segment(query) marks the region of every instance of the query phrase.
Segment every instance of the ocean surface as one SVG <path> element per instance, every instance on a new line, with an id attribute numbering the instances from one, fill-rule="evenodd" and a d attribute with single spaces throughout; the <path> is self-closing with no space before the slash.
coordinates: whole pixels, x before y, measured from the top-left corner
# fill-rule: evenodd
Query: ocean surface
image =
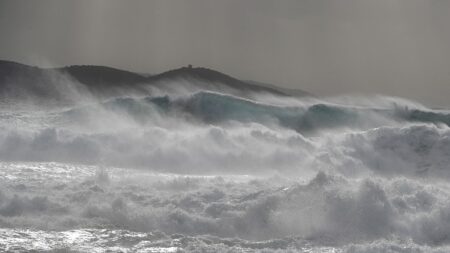
<path id="1" fill-rule="evenodd" d="M 434 110 L 409 100 L 384 96 L 366 97 L 352 95 L 326 98 L 292 97 L 256 92 L 241 96 L 219 89 L 186 89 L 187 80 L 166 90 L 152 91 L 152 96 L 117 96 L 106 99 L 95 99 L 84 94 L 70 104 L 58 105 L 3 100 L 0 109 L 0 252 L 326 252 L 450 252 L 450 111 Z"/>

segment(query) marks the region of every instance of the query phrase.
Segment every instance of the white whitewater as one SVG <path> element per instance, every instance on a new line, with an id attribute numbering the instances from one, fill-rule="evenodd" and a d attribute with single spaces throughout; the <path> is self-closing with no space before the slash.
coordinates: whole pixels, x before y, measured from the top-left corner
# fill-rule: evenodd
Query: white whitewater
<path id="1" fill-rule="evenodd" d="M 92 99 L 65 106 L 27 106 L 4 102 L 0 114 L 0 251 L 13 252 L 303 252 L 450 252 L 450 247 L 450 118 L 447 111 L 435 111 L 406 100 L 378 97 L 373 99 L 354 97 L 325 99 L 293 98 L 256 93 L 244 98 L 218 92 L 175 90 L 173 84 L 170 91 L 159 90 L 149 97 L 119 97 L 103 101 Z"/>

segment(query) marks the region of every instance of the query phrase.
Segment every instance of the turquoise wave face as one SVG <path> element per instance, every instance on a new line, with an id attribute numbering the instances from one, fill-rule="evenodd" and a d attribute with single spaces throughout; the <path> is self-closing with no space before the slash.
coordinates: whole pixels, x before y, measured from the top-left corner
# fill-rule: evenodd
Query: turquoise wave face
<path id="1" fill-rule="evenodd" d="M 101 106 L 110 110 L 120 110 L 140 122 L 147 122 L 152 114 L 163 114 L 169 117 L 180 117 L 180 115 L 188 116 L 201 122 L 211 124 L 219 124 L 234 121 L 246 123 L 254 122 L 265 125 L 278 125 L 305 134 L 312 134 L 323 129 L 354 128 L 370 128 L 384 125 L 386 121 L 393 122 L 399 122 L 445 124 L 450 127 L 450 115 L 445 113 L 430 110 L 428 111 L 395 106 L 387 109 L 364 107 L 351 107 L 320 103 L 304 106 L 278 106 L 218 93 L 204 92 L 199 92 L 192 95 L 176 98 L 166 96 L 139 98 L 118 98 L 105 102 Z M 84 111 L 94 110 L 95 105 L 71 110 L 65 113 L 72 115 L 78 115 Z"/>
<path id="2" fill-rule="evenodd" d="M 268 123 L 277 123 L 282 126 L 288 128 L 301 132 L 310 132 L 318 129 L 338 127 L 354 123 L 358 117 L 358 112 L 330 106 L 320 104 L 307 107 L 282 107 L 258 103 L 225 95 L 210 93 L 196 93 L 186 104 L 186 110 L 195 116 L 207 122 L 212 123 L 222 122 L 231 120 L 242 122 L 255 122 L 263 124 Z"/>

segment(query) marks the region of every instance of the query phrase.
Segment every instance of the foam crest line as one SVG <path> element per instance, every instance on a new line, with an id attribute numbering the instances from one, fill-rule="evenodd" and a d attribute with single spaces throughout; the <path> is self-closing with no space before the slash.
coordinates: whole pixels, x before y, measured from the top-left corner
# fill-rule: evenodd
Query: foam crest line
<path id="1" fill-rule="evenodd" d="M 306 134 L 325 129 L 343 128 L 368 129 L 398 122 L 409 123 L 426 123 L 450 125 L 450 114 L 431 110 L 423 110 L 416 108 L 401 107 L 393 104 L 391 108 L 358 107 L 323 103 L 309 104 L 302 106 L 280 106 L 264 103 L 225 94 L 210 92 L 198 92 L 191 95 L 173 98 L 168 96 L 137 98 L 118 98 L 110 100 L 101 104 L 106 109 L 123 111 L 134 118 L 142 121 L 152 113 L 162 113 L 167 117 L 177 117 L 181 115 L 173 112 L 187 113 L 192 117 L 203 122 L 217 124 L 230 121 L 247 122 L 253 122 L 271 125 L 275 124 Z M 83 110 L 91 110 L 88 106 Z M 75 113 L 79 109 L 74 109 Z"/>

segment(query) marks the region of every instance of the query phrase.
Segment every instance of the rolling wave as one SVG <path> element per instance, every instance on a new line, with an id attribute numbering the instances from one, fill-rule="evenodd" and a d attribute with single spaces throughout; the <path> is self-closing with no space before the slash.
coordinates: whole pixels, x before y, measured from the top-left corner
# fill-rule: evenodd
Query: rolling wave
<path id="1" fill-rule="evenodd" d="M 317 103 L 301 106 L 281 106 L 264 103 L 230 95 L 212 92 L 198 92 L 188 96 L 172 98 L 168 96 L 137 98 L 115 98 L 101 104 L 104 108 L 123 111 L 134 118 L 143 120 L 150 114 L 155 112 L 168 114 L 176 112 L 188 113 L 192 117 L 205 123 L 218 124 L 231 121 L 246 122 L 254 122 L 264 124 L 276 124 L 303 134 L 311 133 L 325 129 L 345 128 L 362 129 L 367 129 L 384 125 L 388 122 L 411 123 L 421 123 L 444 124 L 450 127 L 450 113 L 441 111 L 426 110 L 399 106 L 393 102 L 390 108 L 359 107 L 324 103 Z M 88 107 L 72 109 L 69 113 L 75 113 L 81 110 L 93 110 L 95 105 Z"/>

